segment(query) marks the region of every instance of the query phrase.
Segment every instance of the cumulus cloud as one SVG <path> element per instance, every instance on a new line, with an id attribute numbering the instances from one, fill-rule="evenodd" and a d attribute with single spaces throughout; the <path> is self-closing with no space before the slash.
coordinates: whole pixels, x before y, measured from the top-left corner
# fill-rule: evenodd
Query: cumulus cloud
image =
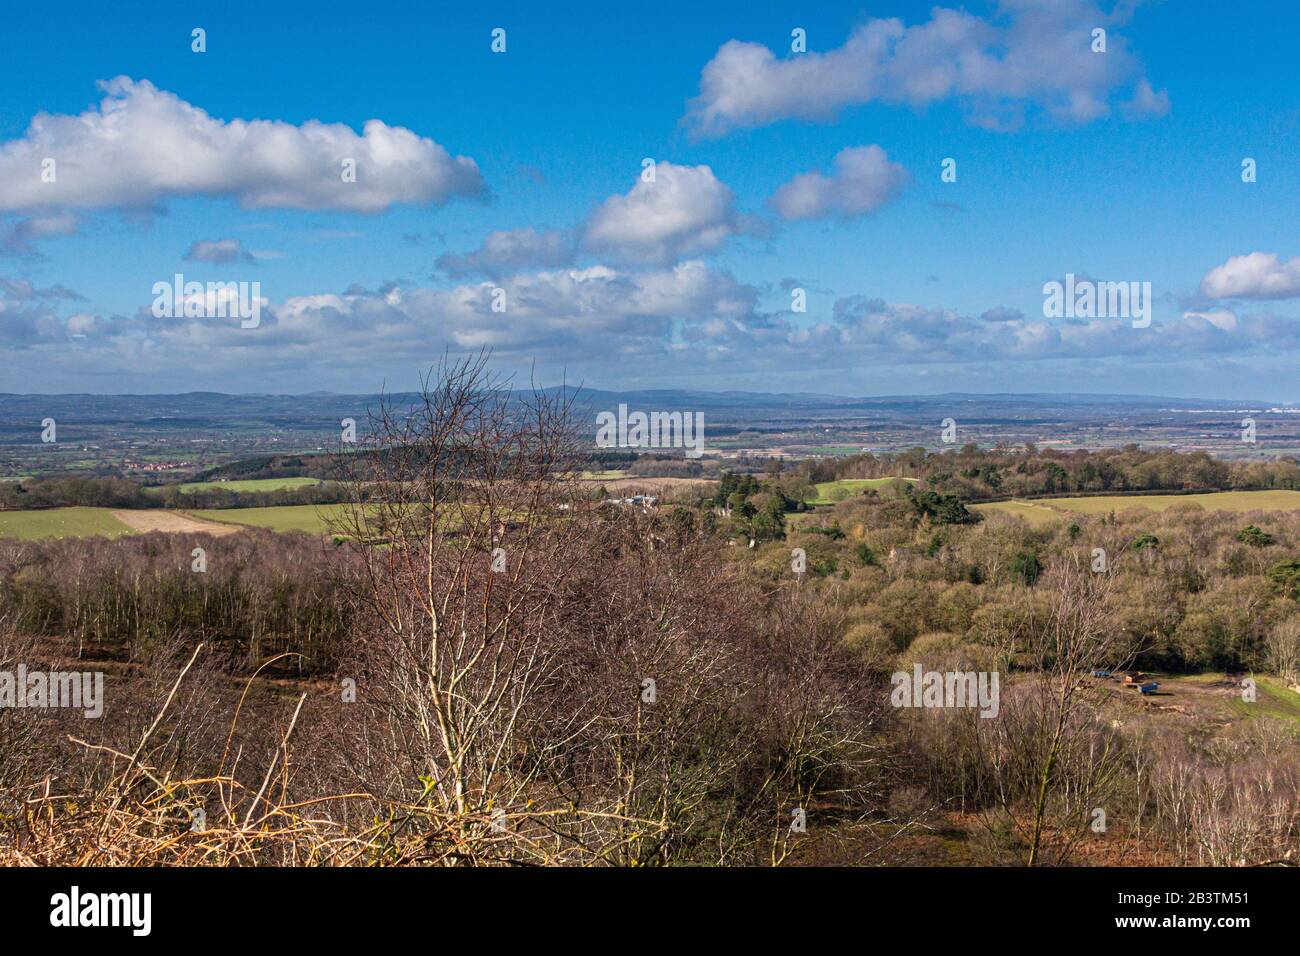
<path id="1" fill-rule="evenodd" d="M 184 257 L 185 261 L 194 261 L 218 264 L 226 264 L 238 262 L 253 262 L 256 258 L 243 247 L 242 243 L 236 239 L 222 239 L 218 240 L 197 240 L 192 242 Z"/>
<path id="2" fill-rule="evenodd" d="M 60 315 L 59 308 L 62 304 L 86 301 L 77 292 L 59 284 L 44 288 L 38 287 L 26 279 L 0 278 L 0 350 L 16 351 L 54 342 L 64 342 L 86 323 L 85 314 L 81 313 L 66 317 Z M 30 368 L 23 368 L 22 375 L 30 375 Z"/>
<path id="3" fill-rule="evenodd" d="M 999 305 L 977 313 L 857 295 L 839 298 L 825 317 L 805 323 L 784 310 L 762 312 L 759 290 L 696 259 L 665 268 L 630 272 L 602 265 L 521 273 L 500 281 L 465 283 L 446 289 L 396 284 L 293 297 L 263 304 L 258 328 L 242 329 L 238 318 L 154 317 L 146 304 L 129 316 L 104 316 L 67 302 L 56 289 L 38 290 L 16 279 L 0 284 L 0 368 L 28 368 L 35 360 L 53 373 L 170 376 L 178 369 L 199 369 L 223 383 L 230 375 L 260 382 L 273 375 L 338 374 L 341 368 L 378 375 L 440 353 L 490 348 L 504 365 L 615 371 L 633 361 L 640 372 L 669 375 L 717 361 L 743 373 L 915 367 L 986 367 L 988 363 L 1075 362 L 1115 358 L 1146 359 L 1290 356 L 1300 349 L 1300 321 L 1276 315 L 1240 315 L 1227 310 L 1188 311 L 1139 330 L 1123 319 L 1052 320 Z"/>
<path id="4" fill-rule="evenodd" d="M 1253 252 L 1246 255 L 1230 257 L 1225 263 L 1210 270 L 1203 278 L 1200 292 L 1214 299 L 1238 298 L 1247 299 L 1280 299 L 1300 296 L 1300 256 L 1283 262 L 1276 253 Z"/>
<path id="5" fill-rule="evenodd" d="M 897 196 L 910 177 L 902 165 L 890 161 L 882 148 L 876 145 L 844 148 L 834 158 L 833 171 L 829 176 L 818 172 L 801 173 L 780 187 L 769 201 L 783 219 L 792 220 L 837 216 L 849 218 L 873 212 Z"/>
<path id="6" fill-rule="evenodd" d="M 1111 100 L 1119 91 L 1131 90 L 1127 109 L 1146 112 L 1168 111 L 1168 96 L 1153 89 L 1121 35 L 1110 33 L 1105 54 L 1091 51 L 1091 29 L 1116 22 L 1088 0 L 1002 0 L 996 16 L 987 19 L 959 10 L 936 7 L 928 21 L 908 27 L 898 18 L 870 18 L 854 30 L 843 45 L 827 51 L 792 54 L 782 60 L 762 44 L 730 39 L 702 69 L 699 95 L 689 103 L 685 122 L 697 136 L 718 136 L 738 128 L 761 126 L 784 119 L 831 120 L 846 108 L 872 102 L 919 107 L 953 98 L 965 105 L 972 123 L 996 130 L 1017 126 L 1027 103 L 1039 107 L 1057 121 L 1085 123 L 1109 114 Z"/>
<path id="7" fill-rule="evenodd" d="M 1 301 L 24 302 L 38 300 L 86 301 L 84 296 L 61 284 L 43 288 L 35 286 L 31 281 L 26 279 L 0 278 L 0 291 L 4 297 Z"/>
<path id="8" fill-rule="evenodd" d="M 1149 81 L 1145 77 L 1136 84 L 1132 97 L 1122 105 L 1127 118 L 1134 119 L 1167 115 L 1170 111 L 1171 105 L 1167 91 L 1155 91 Z"/>
<path id="9" fill-rule="evenodd" d="M 398 359 L 489 347 L 502 359 L 559 363 L 659 358 L 680 347 L 679 331 L 683 323 L 741 320 L 754 313 L 758 290 L 695 259 L 660 270 L 625 272 L 606 266 L 538 271 L 514 276 L 497 285 L 489 282 L 463 284 L 447 289 L 387 284 L 377 289 L 350 288 L 346 292 L 296 296 L 262 305 L 258 328 L 240 328 L 240 319 L 178 315 L 158 319 L 144 303 L 130 316 L 102 316 L 84 311 L 64 318 L 53 305 L 11 295 L 0 285 L 0 358 L 17 365 L 17 353 L 42 350 L 40 361 L 60 370 L 80 361 L 83 366 L 164 374 L 177 367 L 201 368 L 209 374 L 259 375 L 276 371 L 347 367 L 390 367 Z M 498 289 L 504 291 L 505 312 L 495 310 Z"/>
<path id="10" fill-rule="evenodd" d="M 370 119 L 359 136 L 346 125 L 311 121 L 298 125 L 276 120 L 221 120 L 146 81 L 121 76 L 101 84 L 103 101 L 79 115 L 36 114 L 22 138 L 0 144 L 0 211 L 18 212 L 43 209 L 152 208 L 176 196 L 216 196 L 232 198 L 246 208 L 284 208 L 375 213 L 400 203 L 440 203 L 459 196 L 481 196 L 484 182 L 473 158 L 451 155 L 443 146 L 410 130 Z M 43 160 L 54 159 L 55 181 L 43 181 Z M 344 182 L 344 160 L 355 161 L 355 182 Z"/>
<path id="11" fill-rule="evenodd" d="M 609 253 L 621 259 L 660 264 L 714 251 L 730 236 L 746 230 L 733 207 L 733 192 L 716 177 L 708 165 L 682 166 L 660 161 L 654 169 L 653 182 L 642 176 L 627 194 L 608 198 L 589 217 L 583 230 L 583 243 L 590 250 Z"/>
<path id="12" fill-rule="evenodd" d="M 57 211 L 0 223 L 0 255 L 20 257 L 39 257 L 32 241 L 50 237 L 71 235 L 75 233 L 79 224 L 77 217 L 70 213 Z"/>
<path id="13" fill-rule="evenodd" d="M 1300 347 L 1300 325 L 1289 319 L 1270 315 L 1238 316 L 1226 311 L 1184 313 L 1181 318 L 1154 324 L 1147 329 L 1133 329 L 1129 321 L 1112 319 L 1049 320 L 1004 307 L 994 307 L 975 317 L 955 311 L 853 296 L 836 301 L 831 322 L 814 327 L 814 336 L 863 362 L 876 361 L 915 364 L 993 360 L 1013 361 L 1104 358 L 1120 356 L 1180 355 L 1288 351 Z"/>
<path id="14" fill-rule="evenodd" d="M 688 325 L 681 331 L 691 357 L 704 361 L 725 361 L 749 375 L 800 370 L 858 370 L 864 368 L 988 368 L 994 362 L 1008 375 L 1015 366 L 1087 362 L 1110 359 L 1155 359 L 1287 355 L 1300 348 L 1300 323 L 1284 317 L 1265 315 L 1228 319 L 1227 315 L 1191 313 L 1135 331 L 1126 320 L 1048 320 L 1004 307 L 995 307 L 975 316 L 952 309 L 886 301 L 865 296 L 849 296 L 836 301 L 830 317 L 803 327 L 792 322 L 788 313 L 719 317 Z"/>
<path id="15" fill-rule="evenodd" d="M 1189 311 L 1183 313 L 1184 320 L 1197 319 L 1203 320 L 1226 332 L 1233 332 L 1238 326 L 1238 320 L 1236 314 L 1229 310 L 1214 310 L 1205 312 Z"/>
<path id="16" fill-rule="evenodd" d="M 573 262 L 575 241 L 572 233 L 556 230 L 539 230 L 530 227 L 521 229 L 494 231 L 488 234 L 479 248 L 467 253 L 445 253 L 437 259 L 437 267 L 455 279 L 478 274 L 495 277 L 530 268 L 555 268 L 569 265 Z"/>

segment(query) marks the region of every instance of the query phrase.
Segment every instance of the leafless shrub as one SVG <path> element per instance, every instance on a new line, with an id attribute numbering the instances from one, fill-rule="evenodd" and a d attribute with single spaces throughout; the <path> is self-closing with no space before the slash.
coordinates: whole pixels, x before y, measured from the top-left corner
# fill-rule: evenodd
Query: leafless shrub
<path id="1" fill-rule="evenodd" d="M 1294 730 L 1266 719 L 1254 723 L 1245 734 L 1201 749 L 1184 740 L 1169 739 L 1159 751 L 1151 775 L 1155 799 L 1154 828 L 1179 861 L 1193 865 L 1227 866 L 1293 862 L 1300 853 L 1300 760 L 1296 759 Z"/>

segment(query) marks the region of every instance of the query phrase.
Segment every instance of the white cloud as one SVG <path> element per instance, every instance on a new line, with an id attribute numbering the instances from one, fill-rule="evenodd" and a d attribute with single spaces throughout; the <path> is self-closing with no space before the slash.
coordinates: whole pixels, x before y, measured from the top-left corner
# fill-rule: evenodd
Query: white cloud
<path id="1" fill-rule="evenodd" d="M 76 216 L 70 213 L 59 211 L 40 214 L 6 223 L 0 223 L 0 255 L 25 256 L 38 256 L 31 243 L 35 240 L 56 236 L 72 235 L 76 232 L 79 222 Z"/>
<path id="2" fill-rule="evenodd" d="M 790 55 L 782 59 L 761 44 L 733 39 L 724 44 L 702 70 L 699 95 L 689 104 L 686 121 L 696 135 L 712 136 L 792 118 L 826 121 L 849 107 L 877 101 L 916 108 L 955 98 L 966 106 L 972 123 L 999 130 L 1017 126 L 1025 104 L 1037 105 L 1058 121 L 1085 123 L 1109 114 L 1111 96 L 1123 88 L 1132 88 L 1132 109 L 1167 112 L 1168 97 L 1152 89 L 1121 35 L 1110 32 L 1105 53 L 1091 52 L 1091 30 L 1112 21 L 1088 0 L 1003 0 L 995 17 L 987 19 L 959 10 L 935 7 L 929 21 L 908 27 L 898 18 L 866 20 L 839 48 Z"/>
<path id="3" fill-rule="evenodd" d="M 1149 81 L 1145 77 L 1139 81 L 1134 90 L 1132 98 L 1124 104 L 1124 111 L 1126 116 L 1132 119 L 1167 115 L 1171 109 L 1170 99 L 1167 92 L 1154 90 Z"/>
<path id="4" fill-rule="evenodd" d="M 557 230 L 539 230 L 529 227 L 521 229 L 493 231 L 487 235 L 479 249 L 466 253 L 445 253 L 438 258 L 436 266 L 457 279 L 472 274 L 495 276 L 512 273 L 527 268 L 551 268 L 569 265 L 574 259 L 574 238 L 570 233 Z"/>
<path id="5" fill-rule="evenodd" d="M 292 297 L 274 303 L 263 300 L 258 328 L 243 329 L 238 318 L 154 317 L 145 303 L 131 316 L 100 317 L 87 312 L 65 319 L 48 303 L 35 303 L 30 284 L 0 284 L 0 315 L 4 329 L 0 351 L 40 349 L 51 368 L 96 354 L 104 364 L 143 374 L 184 365 L 216 376 L 227 370 L 250 376 L 260 370 L 389 365 L 396 359 L 491 346 L 502 357 L 557 362 L 660 356 L 671 346 L 680 323 L 752 315 L 758 291 L 694 259 L 663 270 L 627 273 L 606 266 L 533 272 L 514 276 L 497 286 L 490 282 L 463 284 L 448 290 L 398 285 Z M 203 292 L 207 313 L 214 314 L 221 290 Z M 506 311 L 494 312 L 495 290 L 504 289 Z M 64 350 L 73 337 L 80 348 L 74 356 Z"/>
<path id="6" fill-rule="evenodd" d="M 1205 312 L 1189 311 L 1183 313 L 1184 319 L 1201 319 L 1226 332 L 1233 332 L 1238 326 L 1238 319 L 1234 312 L 1227 310 L 1214 310 Z"/>
<path id="7" fill-rule="evenodd" d="M 583 241 L 590 250 L 610 253 L 621 259 L 659 264 L 714 251 L 730 236 L 744 230 L 733 208 L 733 194 L 706 165 L 690 167 L 661 162 L 655 166 L 653 183 L 641 177 L 626 195 L 610 197 L 591 214 L 584 228 Z"/>
<path id="8" fill-rule="evenodd" d="M 281 374 L 300 382 L 355 373 L 380 377 L 418 366 L 441 353 L 490 348 L 503 365 L 615 375 L 626 369 L 667 378 L 723 360 L 731 375 L 765 375 L 868 368 L 981 367 L 1002 362 L 1002 374 L 1018 376 L 1023 366 L 1116 358 L 1175 359 L 1288 356 L 1300 353 L 1300 321 L 1277 315 L 1240 315 L 1228 310 L 1189 311 L 1139 330 L 1123 319 L 1049 320 L 998 305 L 976 316 L 941 307 L 852 296 L 837 300 L 828 316 L 801 319 L 784 310 L 762 313 L 758 290 L 697 259 L 666 268 L 630 272 L 604 265 L 523 273 L 495 282 L 464 283 L 449 289 L 391 284 L 263 302 L 259 327 L 244 330 L 238 318 L 154 317 L 145 303 L 131 316 L 97 315 L 61 286 L 38 290 L 26 280 L 0 280 L 0 368 L 19 376 L 35 365 L 66 380 L 82 375 L 142 378 L 175 386 L 238 381 L 261 387 Z M 505 292 L 505 312 L 494 311 L 498 288 Z"/>
<path id="9" fill-rule="evenodd" d="M 771 203 L 781 217 L 787 220 L 816 218 L 834 215 L 846 218 L 863 215 L 876 210 L 896 197 L 910 177 L 902 165 L 890 161 L 883 149 L 876 145 L 844 148 L 834 157 L 834 171 L 828 176 L 818 172 L 801 173 L 780 187 L 771 199 Z"/>
<path id="10" fill-rule="evenodd" d="M 1279 299 L 1300 296 L 1300 256 L 1283 262 L 1276 253 L 1253 252 L 1247 255 L 1230 257 L 1225 263 L 1212 269 L 1202 278 L 1201 291 L 1210 298 Z"/>
<path id="11" fill-rule="evenodd" d="M 223 239 L 219 240 L 197 240 L 192 242 L 184 257 L 188 261 L 198 261 L 216 264 L 226 264 L 238 262 L 253 262 L 254 258 L 237 239 Z"/>
<path id="12" fill-rule="evenodd" d="M 375 118 L 366 122 L 361 136 L 345 125 L 309 121 L 299 126 L 276 120 L 220 120 L 148 82 L 121 76 L 101 84 L 103 102 L 79 115 L 36 114 L 23 137 L 0 145 L 0 212 L 57 208 L 150 208 L 178 196 L 219 196 L 233 198 L 246 208 L 286 208 L 374 213 L 399 203 L 434 203 L 483 193 L 484 185 L 476 163 L 468 157 L 452 157 L 443 146 L 406 128 L 390 126 Z M 343 181 L 343 160 L 355 160 L 356 182 Z M 55 160 L 55 182 L 42 181 L 42 162 Z"/>
<path id="13" fill-rule="evenodd" d="M 834 334 L 841 349 L 850 354 L 860 351 L 876 354 L 878 360 L 922 363 L 979 361 L 985 359 L 1019 360 L 1080 359 L 1146 355 L 1182 356 L 1261 351 L 1293 350 L 1300 346 L 1300 324 L 1274 316 L 1238 316 L 1225 311 L 1183 314 L 1181 319 L 1155 323 L 1147 329 L 1135 329 L 1125 319 L 1049 320 L 998 307 L 977 316 L 965 316 L 952 310 L 882 302 L 858 296 L 837 301 L 834 312 Z"/>

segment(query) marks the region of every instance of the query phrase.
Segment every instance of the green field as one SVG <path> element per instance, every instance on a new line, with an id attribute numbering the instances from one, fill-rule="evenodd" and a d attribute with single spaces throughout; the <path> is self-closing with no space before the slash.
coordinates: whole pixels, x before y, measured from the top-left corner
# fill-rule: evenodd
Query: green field
<path id="1" fill-rule="evenodd" d="M 1295 722 L 1300 722 L 1300 696 L 1292 691 L 1276 678 L 1262 675 L 1253 675 L 1256 682 L 1256 702 L 1248 703 L 1239 697 L 1234 697 L 1231 701 L 1231 705 L 1236 712 L 1249 717 L 1263 716 Z"/>
<path id="2" fill-rule="evenodd" d="M 224 490 L 232 492 L 263 492 L 317 485 L 321 483 L 320 479 L 309 477 L 289 477 L 281 478 L 219 481 L 197 482 L 186 483 L 175 486 L 183 493 L 212 490 Z"/>
<path id="3" fill-rule="evenodd" d="M 816 497 L 808 501 L 812 505 L 831 505 L 852 496 L 860 494 L 865 488 L 881 488 L 900 478 L 878 478 L 876 479 L 845 479 L 815 484 Z M 904 481 L 915 482 L 917 479 L 903 478 Z"/>
<path id="4" fill-rule="evenodd" d="M 1293 691 L 1278 677 L 1252 672 L 1251 677 L 1256 683 L 1256 701 L 1247 703 L 1239 692 L 1232 693 L 1224 700 L 1232 717 L 1267 717 L 1300 723 L 1300 695 Z M 1199 674 L 1177 676 L 1177 682 L 1203 686 L 1221 683 L 1227 679 L 1223 672 L 1206 672 Z"/>
<path id="5" fill-rule="evenodd" d="M 1195 504 L 1207 510 L 1232 512 L 1300 510 L 1300 491 L 1284 490 L 1238 491 L 1183 495 L 1148 495 L 1068 497 L 973 504 L 976 510 L 1008 513 L 1026 519 L 1030 524 L 1040 525 L 1078 515 L 1107 514 L 1133 508 L 1161 511 L 1180 504 Z"/>
<path id="6" fill-rule="evenodd" d="M 110 510 L 90 507 L 68 507 L 42 510 L 0 512 L 0 538 L 31 540 L 46 538 L 85 537 L 93 536 L 114 537 L 132 533 L 131 529 L 111 515 Z"/>
<path id="7" fill-rule="evenodd" d="M 264 528 L 277 531 L 303 531 L 311 533 L 325 533 L 330 530 L 328 521 L 340 519 L 349 506 L 345 504 L 330 504 L 326 505 L 303 505 L 251 508 L 187 510 L 185 513 L 197 519 Z"/>
<path id="8" fill-rule="evenodd" d="M 1002 513 L 1023 519 L 1029 524 L 1036 527 L 1060 520 L 1064 520 L 1069 517 L 1068 513 L 1036 502 L 1014 500 L 1005 502 L 987 503 L 978 503 L 971 505 L 973 511 Z"/>
<path id="9" fill-rule="evenodd" d="M 830 445 L 815 446 L 808 449 L 810 454 L 832 457 L 844 457 L 859 454 L 868 450 L 860 445 L 846 444 Z"/>

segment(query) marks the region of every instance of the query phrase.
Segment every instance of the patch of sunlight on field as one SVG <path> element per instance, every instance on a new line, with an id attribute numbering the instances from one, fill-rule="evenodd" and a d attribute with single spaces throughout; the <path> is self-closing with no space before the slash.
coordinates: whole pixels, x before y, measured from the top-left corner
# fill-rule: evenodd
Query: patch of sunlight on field
<path id="1" fill-rule="evenodd" d="M 787 528 L 795 528 L 802 524 L 807 522 L 815 516 L 815 513 L 811 511 L 803 512 L 789 512 L 784 515 L 785 521 Z"/>
<path id="2" fill-rule="evenodd" d="M 814 485 L 817 495 L 807 503 L 814 505 L 830 505 L 860 493 L 866 488 L 880 488 L 899 480 L 915 483 L 917 479 L 909 478 L 878 478 L 874 479 L 843 479 Z"/>
<path id="3" fill-rule="evenodd" d="M 1262 716 L 1300 722 L 1300 695 L 1286 687 L 1280 680 L 1255 674 L 1256 688 L 1256 701 L 1250 704 L 1238 696 L 1233 698 L 1229 704 L 1235 712 L 1244 716 L 1257 717 Z"/>
<path id="4" fill-rule="evenodd" d="M 282 478 L 197 482 L 184 483 L 177 486 L 181 492 L 190 492 L 198 490 L 224 490 L 232 492 L 263 492 L 317 485 L 321 483 L 320 479 L 309 477 L 288 477 Z"/>
<path id="5" fill-rule="evenodd" d="M 109 509 L 88 507 L 68 507 L 40 510 L 0 512 L 0 538 L 27 540 L 54 538 L 102 536 L 112 538 L 132 533 L 131 529 L 113 516 Z"/>
<path id="6" fill-rule="evenodd" d="M 606 470 L 602 471 L 583 471 L 580 475 L 580 479 L 585 480 L 602 481 L 622 479 L 627 477 L 627 472 L 623 470 Z"/>
<path id="7" fill-rule="evenodd" d="M 330 530 L 329 522 L 341 518 L 349 506 L 345 504 L 330 504 L 326 505 L 303 505 L 250 508 L 187 510 L 187 514 L 202 520 L 229 523 L 270 529 L 276 531 L 300 531 L 323 534 Z"/>
<path id="8" fill-rule="evenodd" d="M 816 455 L 842 457 L 840 456 L 850 456 L 861 453 L 867 450 L 859 445 L 845 444 L 833 445 L 815 446 L 810 448 L 809 452 Z"/>
<path id="9" fill-rule="evenodd" d="M 1008 501 L 992 503 L 976 503 L 971 506 L 973 510 L 984 512 L 999 512 L 1024 519 L 1032 526 L 1040 526 L 1067 518 L 1067 514 L 1037 502 L 1019 501 Z"/>
<path id="10" fill-rule="evenodd" d="M 1210 511 L 1244 512 L 1255 511 L 1281 511 L 1300 510 L 1300 491 L 1285 490 L 1219 492 L 1184 495 L 1134 495 L 1067 497 L 974 504 L 975 509 L 996 510 L 1024 517 L 1032 523 L 1042 523 L 1050 518 L 1035 518 L 1030 509 L 1051 509 L 1062 514 L 1079 514 L 1090 515 L 1116 513 L 1132 508 L 1143 508 L 1159 512 L 1180 504 L 1194 504 Z"/>

